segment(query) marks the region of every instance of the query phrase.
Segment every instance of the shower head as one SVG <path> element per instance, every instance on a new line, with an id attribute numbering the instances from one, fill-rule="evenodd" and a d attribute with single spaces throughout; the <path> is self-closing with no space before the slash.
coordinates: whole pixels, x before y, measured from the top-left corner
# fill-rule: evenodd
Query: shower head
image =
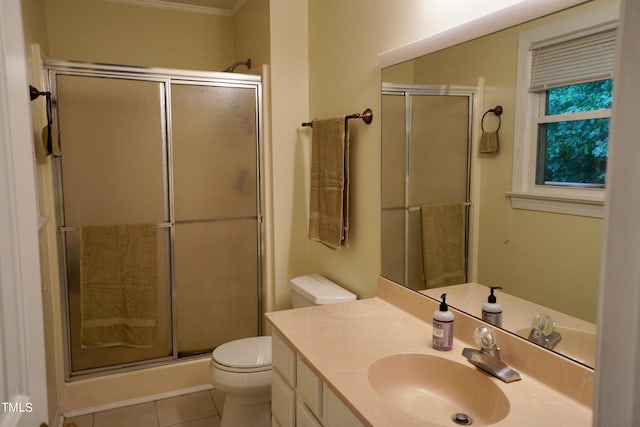
<path id="1" fill-rule="evenodd" d="M 233 64 L 225 69 L 224 72 L 234 72 L 235 68 L 236 68 L 241 65 L 245 65 L 249 70 L 251 67 L 251 59 L 249 58 L 245 61 L 238 61 Z"/>

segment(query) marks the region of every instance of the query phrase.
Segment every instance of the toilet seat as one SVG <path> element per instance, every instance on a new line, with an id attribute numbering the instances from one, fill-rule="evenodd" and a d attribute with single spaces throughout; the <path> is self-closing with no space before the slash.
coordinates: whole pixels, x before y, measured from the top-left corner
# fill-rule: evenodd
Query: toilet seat
<path id="1" fill-rule="evenodd" d="M 216 348 L 212 354 L 212 364 L 218 369 L 229 372 L 236 372 L 243 373 L 267 371 L 272 369 L 271 346 L 271 336 L 260 337 L 251 337 L 228 342 Z"/>

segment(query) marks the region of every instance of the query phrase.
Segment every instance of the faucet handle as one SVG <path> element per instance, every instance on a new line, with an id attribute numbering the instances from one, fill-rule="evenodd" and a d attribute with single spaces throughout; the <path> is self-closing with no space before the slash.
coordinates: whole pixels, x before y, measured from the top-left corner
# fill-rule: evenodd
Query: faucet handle
<path id="1" fill-rule="evenodd" d="M 555 321 L 549 316 L 545 314 L 537 314 L 534 319 L 532 323 L 532 329 L 536 330 L 540 332 L 546 336 L 550 335 L 555 329 Z"/>
<path id="2" fill-rule="evenodd" d="M 496 348 L 496 340 L 495 335 L 493 329 L 485 325 L 482 325 L 477 327 L 474 331 L 473 337 L 475 342 L 484 350 L 488 350 Z"/>

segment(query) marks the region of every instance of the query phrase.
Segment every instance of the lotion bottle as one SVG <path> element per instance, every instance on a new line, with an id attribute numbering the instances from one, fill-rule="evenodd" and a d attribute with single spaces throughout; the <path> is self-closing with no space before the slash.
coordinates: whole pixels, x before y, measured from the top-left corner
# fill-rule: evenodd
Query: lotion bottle
<path id="1" fill-rule="evenodd" d="M 502 287 L 496 286 L 492 286 L 490 289 L 490 294 L 488 298 L 487 302 L 482 305 L 482 320 L 494 326 L 501 328 L 502 326 L 502 308 L 501 304 L 497 303 L 496 295 L 495 297 L 494 292 L 495 289 L 502 289 Z"/>
<path id="2" fill-rule="evenodd" d="M 453 327 L 454 315 L 448 310 L 448 306 L 446 303 L 446 293 L 441 295 L 442 301 L 438 310 L 433 313 L 433 348 L 437 350 L 448 351 L 452 349 L 453 339 Z"/>

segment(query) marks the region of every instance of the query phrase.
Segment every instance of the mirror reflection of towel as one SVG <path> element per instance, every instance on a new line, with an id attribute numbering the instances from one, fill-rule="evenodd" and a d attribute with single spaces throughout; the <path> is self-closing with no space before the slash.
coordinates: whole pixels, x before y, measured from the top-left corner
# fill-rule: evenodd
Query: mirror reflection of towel
<path id="1" fill-rule="evenodd" d="M 313 134 L 311 160 L 309 239 L 320 242 L 333 249 L 339 249 L 348 246 L 349 152 L 349 133 L 345 115 L 331 118 L 313 121 Z"/>
<path id="2" fill-rule="evenodd" d="M 154 343 L 157 319 L 157 230 L 154 224 L 85 226 L 80 228 L 81 239 L 80 262 L 81 316 L 81 348 L 120 346 L 137 347 L 151 347 Z"/>
<path id="3" fill-rule="evenodd" d="M 466 283 L 465 270 L 465 205 L 461 203 L 453 203 L 451 204 L 429 204 L 421 207 L 422 217 L 422 238 L 423 264 L 426 287 L 428 289 L 444 286 Z"/>
<path id="4" fill-rule="evenodd" d="M 497 131 L 493 132 L 483 132 L 481 138 L 479 150 L 480 153 L 497 153 L 499 150 L 499 139 Z"/>

